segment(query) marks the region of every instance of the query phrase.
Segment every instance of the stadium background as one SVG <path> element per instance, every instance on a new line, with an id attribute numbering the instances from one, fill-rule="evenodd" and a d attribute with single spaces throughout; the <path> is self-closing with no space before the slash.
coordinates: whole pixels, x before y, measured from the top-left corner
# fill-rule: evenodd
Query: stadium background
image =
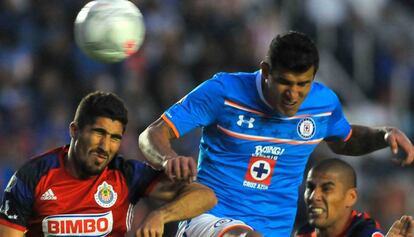
<path id="1" fill-rule="evenodd" d="M 2 190 L 13 171 L 30 157 L 47 149 L 69 142 L 68 127 L 79 99 L 88 92 L 98 89 L 117 92 L 126 102 L 130 111 L 130 123 L 121 149 L 127 158 L 142 159 L 137 147 L 137 135 L 165 109 L 179 99 L 197 85 L 219 71 L 251 71 L 256 70 L 273 36 L 291 29 L 303 31 L 311 36 L 317 43 L 320 50 L 321 64 L 317 77 L 336 91 L 342 100 L 347 117 L 351 122 L 372 125 L 396 125 L 414 139 L 414 73 L 414 33 L 412 25 L 414 21 L 414 2 L 407 0 L 259 0 L 233 0 L 217 1 L 195 0 L 135 0 L 136 5 L 142 10 L 147 28 L 147 33 L 144 44 L 140 51 L 124 62 L 112 65 L 98 64 L 85 57 L 73 43 L 73 22 L 78 11 L 87 1 L 69 0 L 2 0 L 0 4 L 0 183 Z M 414 172 L 413 167 L 399 168 L 389 161 L 391 154 L 388 149 L 365 156 L 361 159 L 350 157 L 345 158 L 358 170 L 360 199 L 357 208 L 365 210 L 380 221 L 384 228 L 388 228 L 392 221 L 404 213 L 414 215 Z M 197 156 L 199 130 L 184 137 L 185 141 L 175 147 L 184 154 Z M 312 161 L 335 156 L 322 145 L 313 154 Z M 144 202 L 138 208 L 136 224 L 148 208 Z M 303 222 L 303 204 L 298 211 L 298 223 Z"/>

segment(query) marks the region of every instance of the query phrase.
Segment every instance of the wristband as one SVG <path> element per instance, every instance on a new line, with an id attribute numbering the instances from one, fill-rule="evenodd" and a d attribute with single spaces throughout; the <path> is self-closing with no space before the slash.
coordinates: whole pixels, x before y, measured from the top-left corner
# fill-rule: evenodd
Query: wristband
<path id="1" fill-rule="evenodd" d="M 386 143 L 387 142 L 388 144 L 388 138 L 390 134 L 389 130 L 388 132 L 387 130 L 384 135 L 384 139 Z"/>
<path id="2" fill-rule="evenodd" d="M 165 169 L 167 165 L 168 161 L 168 159 L 166 160 L 164 160 L 161 165 L 163 169 Z"/>

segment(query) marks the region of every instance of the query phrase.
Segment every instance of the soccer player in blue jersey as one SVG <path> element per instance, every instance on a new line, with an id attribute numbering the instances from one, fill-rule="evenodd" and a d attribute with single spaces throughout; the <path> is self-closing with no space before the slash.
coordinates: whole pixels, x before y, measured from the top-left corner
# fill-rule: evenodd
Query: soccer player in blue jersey
<path id="1" fill-rule="evenodd" d="M 259 232 L 265 236 L 290 236 L 294 221 L 297 207 L 298 191 L 309 156 L 320 142 L 326 141 L 335 153 L 350 155 L 361 155 L 390 146 L 395 154 L 400 148 L 406 153 L 406 157 L 400 161 L 402 165 L 410 164 L 414 158 L 414 148 L 410 140 L 399 129 L 391 127 L 374 128 L 358 125 L 350 125 L 343 113 L 339 99 L 333 91 L 314 79 L 319 63 L 318 50 L 312 41 L 303 33 L 291 31 L 273 38 L 266 56 L 260 64 L 260 70 L 253 72 L 219 73 L 197 87 L 177 103 L 172 106 L 140 135 L 139 146 L 150 163 L 157 168 L 164 168 L 169 177 L 177 180 L 197 177 L 198 181 L 212 188 L 215 192 L 219 201 L 217 206 L 208 212 L 183 224 L 185 236 L 260 236 Z M 177 154 L 171 147 L 171 140 L 177 139 L 197 127 L 202 127 L 202 133 L 197 170 L 193 158 Z"/>

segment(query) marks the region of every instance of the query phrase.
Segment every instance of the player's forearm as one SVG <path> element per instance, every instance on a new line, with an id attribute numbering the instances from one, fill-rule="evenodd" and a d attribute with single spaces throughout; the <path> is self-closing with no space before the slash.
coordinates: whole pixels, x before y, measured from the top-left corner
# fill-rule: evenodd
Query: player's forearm
<path id="1" fill-rule="evenodd" d="M 164 161 L 170 156 L 175 156 L 177 155 L 172 148 L 169 137 L 165 135 L 159 127 L 151 125 L 151 126 L 147 128 L 144 132 L 140 134 L 138 142 L 140 148 L 146 159 L 149 163 L 157 168 L 161 168 Z"/>
<path id="2" fill-rule="evenodd" d="M 384 127 L 380 128 L 376 128 L 358 125 L 352 125 L 352 136 L 343 146 L 339 148 L 333 149 L 336 153 L 346 155 L 350 155 L 355 156 L 362 155 L 384 148 L 388 146 L 388 144 L 384 138 L 384 137 L 388 129 Z"/>
<path id="3" fill-rule="evenodd" d="M 175 221 L 188 219 L 199 215 L 214 207 L 217 203 L 216 197 L 213 191 L 205 186 L 198 183 L 191 183 L 191 184 L 184 186 L 180 191 L 175 199 L 167 204 L 154 211 L 159 212 L 162 216 L 165 223 Z"/>
<path id="4" fill-rule="evenodd" d="M 24 236 L 24 232 L 8 227 L 4 225 L 0 225 L 0 237 L 22 237 Z"/>

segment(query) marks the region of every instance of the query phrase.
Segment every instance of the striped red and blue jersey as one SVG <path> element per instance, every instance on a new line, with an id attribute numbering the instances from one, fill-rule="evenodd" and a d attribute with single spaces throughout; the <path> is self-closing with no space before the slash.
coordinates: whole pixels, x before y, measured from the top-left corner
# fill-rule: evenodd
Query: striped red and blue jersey
<path id="1" fill-rule="evenodd" d="M 158 179 L 160 172 L 154 170 L 145 164 L 135 160 L 127 160 L 118 155 L 113 158 L 101 174 L 85 179 L 77 179 L 67 172 L 64 167 L 64 159 L 67 159 L 68 145 L 51 151 L 32 159 L 18 170 L 11 178 L 5 190 L 0 209 L 0 224 L 26 232 L 26 237 L 43 236 L 114 236 L 119 237 L 124 236 L 131 226 L 133 217 L 133 208 L 140 198 L 145 196 Z"/>
<path id="2" fill-rule="evenodd" d="M 371 218 L 367 213 L 363 212 L 358 212 L 354 210 L 351 215 L 349 223 L 347 226 L 338 237 L 385 237 L 378 222 Z M 316 231 L 314 227 L 308 224 L 306 224 L 300 228 L 295 235 L 297 237 L 317 237 Z"/>
<path id="3" fill-rule="evenodd" d="M 162 117 L 169 125 L 177 138 L 198 127 L 202 128 L 198 166 L 198 180 L 214 190 L 219 200 L 218 205 L 209 212 L 217 216 L 226 216 L 241 220 L 267 236 L 290 236 L 295 218 L 297 206 L 298 191 L 309 156 L 318 144 L 324 140 L 347 140 L 351 135 L 351 128 L 343 113 L 339 99 L 333 91 L 321 83 L 314 82 L 308 95 L 295 116 L 287 117 L 279 114 L 268 105 L 262 93 L 261 82 L 261 71 L 250 73 L 219 73 L 197 87 L 181 100 L 166 110 Z"/>

